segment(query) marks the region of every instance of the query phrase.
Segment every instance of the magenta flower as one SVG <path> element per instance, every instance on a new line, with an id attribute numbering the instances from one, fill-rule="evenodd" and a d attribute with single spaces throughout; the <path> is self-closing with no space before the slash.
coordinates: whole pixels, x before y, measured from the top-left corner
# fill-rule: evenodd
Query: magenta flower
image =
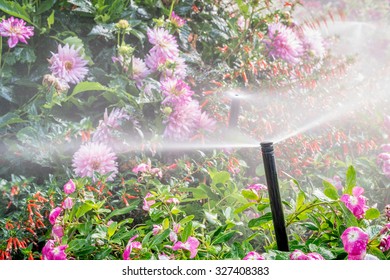
<path id="1" fill-rule="evenodd" d="M 70 47 L 67 43 L 63 48 L 60 44 L 58 47 L 58 51 L 56 54 L 52 53 L 52 57 L 49 59 L 50 67 L 49 67 L 55 77 L 59 78 L 67 82 L 67 83 L 76 84 L 80 82 L 84 79 L 88 72 L 87 65 L 88 61 L 83 58 L 80 54 L 81 47 L 75 49 L 73 45 Z"/>
<path id="2" fill-rule="evenodd" d="M 294 64 L 298 63 L 301 56 L 303 52 L 303 48 L 301 42 L 298 37 L 291 28 L 287 27 L 280 23 L 272 23 L 268 28 L 268 40 L 264 40 L 269 52 L 269 56 L 273 57 L 276 59 L 280 58 L 284 60 L 289 63 Z"/>
<path id="3" fill-rule="evenodd" d="M 387 177 L 390 178 L 390 152 L 387 151 L 387 152 L 382 153 L 377 156 L 377 164 L 380 165 L 381 165 L 383 174 Z M 386 145 L 385 145 L 381 147 L 383 148 L 385 146 L 386 148 Z"/>
<path id="4" fill-rule="evenodd" d="M 153 225 L 153 229 L 152 231 L 153 235 L 156 235 L 162 232 L 163 231 L 163 227 L 160 225 Z"/>
<path id="5" fill-rule="evenodd" d="M 73 182 L 71 178 L 63 187 L 65 194 L 70 194 L 74 192 L 76 188 L 76 186 L 74 182 Z"/>
<path id="6" fill-rule="evenodd" d="M 174 11 L 173 10 L 171 14 L 170 21 L 171 23 L 178 28 L 179 28 L 185 25 L 186 21 L 186 20 L 177 15 L 176 15 Z"/>
<path id="7" fill-rule="evenodd" d="M 133 56 L 132 63 L 132 72 L 130 78 L 133 78 L 136 82 L 138 87 L 142 86 L 142 81 L 151 73 L 150 69 L 148 69 L 145 63 L 142 59 L 134 57 Z"/>
<path id="8" fill-rule="evenodd" d="M 307 254 L 303 253 L 301 250 L 295 249 L 290 255 L 290 260 L 324 260 L 323 256 L 320 254 L 316 252 L 312 252 Z"/>
<path id="9" fill-rule="evenodd" d="M 311 252 L 313 253 L 309 253 L 307 254 L 308 260 L 324 260 L 323 256 L 320 254 L 316 252 Z"/>
<path id="10" fill-rule="evenodd" d="M 42 250 L 42 255 L 44 260 L 66 260 L 67 258 L 65 251 L 67 249 L 68 245 L 62 245 L 55 247 L 55 241 L 53 240 L 49 240 L 45 245 Z"/>
<path id="11" fill-rule="evenodd" d="M 55 208 L 50 212 L 49 216 L 49 220 L 52 225 L 54 225 L 55 224 L 58 217 L 61 213 L 62 212 L 62 208 L 61 207 L 57 207 Z"/>
<path id="12" fill-rule="evenodd" d="M 62 207 L 65 209 L 71 209 L 73 207 L 74 203 L 71 197 L 67 197 L 67 199 L 66 197 L 62 204 Z"/>
<path id="13" fill-rule="evenodd" d="M 92 140 L 95 142 L 110 144 L 116 139 L 115 132 L 119 130 L 124 120 L 129 120 L 130 116 L 123 110 L 125 109 L 113 108 L 109 115 L 106 108 L 104 113 L 103 120 L 100 120 L 98 126 L 93 134 Z"/>
<path id="14" fill-rule="evenodd" d="M 199 118 L 197 126 L 198 126 L 201 131 L 205 131 L 212 132 L 215 130 L 216 126 L 216 121 L 212 118 L 205 112 L 202 112 Z"/>
<path id="15" fill-rule="evenodd" d="M 166 203 L 170 204 L 174 203 L 173 204 L 177 205 L 181 202 L 176 198 L 170 198 L 166 200 Z"/>
<path id="16" fill-rule="evenodd" d="M 340 199 L 341 201 L 345 203 L 346 207 L 359 219 L 363 218 L 365 213 L 368 208 L 366 204 L 366 199 L 362 194 L 364 193 L 364 189 L 360 187 L 354 187 L 352 191 L 353 196 L 346 194 L 342 195 Z"/>
<path id="17" fill-rule="evenodd" d="M 363 259 L 365 254 L 366 254 L 366 250 L 369 238 L 368 233 L 367 235 L 364 231 L 357 227 L 350 227 L 345 230 L 341 236 L 345 251 L 348 253 L 348 259 L 352 260 Z"/>
<path id="18" fill-rule="evenodd" d="M 132 172 L 136 173 L 141 172 L 141 173 L 148 172 L 152 169 L 151 168 L 150 161 L 148 164 L 142 163 L 138 165 L 132 169 Z"/>
<path id="19" fill-rule="evenodd" d="M 194 93 L 187 84 L 183 81 L 178 79 L 172 78 L 165 80 L 161 82 L 161 86 L 162 92 L 165 97 L 165 98 L 162 103 L 163 104 L 177 105 L 182 105 L 189 102 L 191 99 L 191 97 Z"/>
<path id="20" fill-rule="evenodd" d="M 95 180 L 94 172 L 104 175 L 110 173 L 107 179 L 108 181 L 112 181 L 118 172 L 116 159 L 118 159 L 113 151 L 103 143 L 97 143 L 89 142 L 89 143 L 82 145 L 78 151 L 74 154 L 73 159 L 73 163 L 74 171 L 78 176 L 83 177 L 91 177 Z"/>
<path id="21" fill-rule="evenodd" d="M 7 42 L 10 49 L 16 46 L 19 41 L 23 43 L 28 44 L 26 39 L 30 39 L 30 37 L 34 35 L 33 28 L 34 30 L 34 28 L 30 26 L 26 26 L 26 22 L 24 20 L 15 18 L 13 17 L 8 18 L 10 19 L 3 19 L 1 23 L 0 24 L 0 36 L 7 37 L 9 37 Z"/>
<path id="22" fill-rule="evenodd" d="M 379 248 L 382 252 L 386 252 L 386 251 L 390 250 L 390 234 L 389 236 L 383 237 L 380 242 Z"/>
<path id="23" fill-rule="evenodd" d="M 201 115 L 201 111 L 199 105 L 197 101 L 192 100 L 192 101 L 182 105 L 177 105 L 172 112 L 169 117 L 167 121 L 167 125 L 164 132 L 164 137 L 174 140 L 179 141 L 183 141 L 187 140 L 195 134 L 198 127 L 198 122 Z"/>
<path id="24" fill-rule="evenodd" d="M 57 240 L 61 240 L 61 239 L 64 235 L 64 230 L 62 226 L 60 225 L 54 225 L 52 228 L 52 234 L 53 238 Z"/>
<path id="25" fill-rule="evenodd" d="M 142 244 L 140 242 L 136 241 L 132 242 L 139 236 L 137 235 L 136 235 L 129 239 L 128 244 L 127 244 L 123 253 L 123 259 L 126 260 L 130 260 L 130 256 L 132 252 L 133 249 L 141 250 L 142 248 Z"/>
<path id="26" fill-rule="evenodd" d="M 385 206 L 385 215 L 387 219 L 387 221 L 390 221 L 390 204 L 389 204 Z M 389 223 L 388 226 L 390 225 Z"/>
<path id="27" fill-rule="evenodd" d="M 195 257 L 197 253 L 198 250 L 197 249 L 200 243 L 199 242 L 196 238 L 190 236 L 185 243 L 184 243 L 180 241 L 176 242 L 172 248 L 172 250 L 176 251 L 180 249 L 186 250 L 190 252 L 190 257 L 191 259 Z"/>
<path id="28" fill-rule="evenodd" d="M 154 196 L 150 193 L 147 193 L 147 194 L 143 200 L 143 210 L 148 211 L 149 211 L 151 206 L 157 202 L 154 200 L 149 200 L 148 198 L 152 197 Z"/>
<path id="29" fill-rule="evenodd" d="M 252 251 L 248 253 L 243 259 L 244 260 L 265 260 L 265 257 L 254 251 Z"/>

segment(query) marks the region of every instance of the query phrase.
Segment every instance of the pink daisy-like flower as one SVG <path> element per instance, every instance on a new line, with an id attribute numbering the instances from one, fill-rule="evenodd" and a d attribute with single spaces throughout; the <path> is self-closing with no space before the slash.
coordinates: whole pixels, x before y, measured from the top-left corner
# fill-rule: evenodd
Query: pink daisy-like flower
<path id="1" fill-rule="evenodd" d="M 198 129 L 199 119 L 201 115 L 201 112 L 198 101 L 193 100 L 185 104 L 175 106 L 167 121 L 167 125 L 164 132 L 164 137 L 177 141 L 183 141 L 187 140 L 195 134 L 197 129 Z"/>
<path id="2" fill-rule="evenodd" d="M 74 204 L 73 199 L 71 197 L 67 197 L 67 199 L 66 197 L 62 204 L 63 209 L 72 209 L 72 208 Z"/>
<path id="3" fill-rule="evenodd" d="M 243 259 L 244 260 L 265 260 L 265 257 L 254 251 L 252 251 L 248 253 Z"/>
<path id="4" fill-rule="evenodd" d="M 7 42 L 10 49 L 16 46 L 19 41 L 23 43 L 28 44 L 26 39 L 30 39 L 30 37 L 34 35 L 34 31 L 33 33 L 34 28 L 30 26 L 26 26 L 26 22 L 24 20 L 15 18 L 13 17 L 8 18 L 10 19 L 3 19 L 0 23 L 0 36 L 7 37 L 9 37 Z"/>
<path id="5" fill-rule="evenodd" d="M 177 57 L 178 57 L 179 53 L 178 45 L 176 40 L 174 36 L 172 35 L 166 30 L 162 28 L 156 28 L 152 29 L 148 28 L 147 30 L 147 34 L 149 41 L 152 45 L 154 45 L 150 52 L 151 53 L 155 52 L 159 54 L 157 55 L 163 57 L 166 59 L 170 58 L 173 59 Z"/>
<path id="6" fill-rule="evenodd" d="M 53 240 L 49 240 L 45 245 L 42 250 L 42 255 L 44 260 L 66 260 L 67 258 L 65 251 L 67 249 L 68 245 L 65 245 L 55 246 L 55 241 Z"/>
<path id="7" fill-rule="evenodd" d="M 116 160 L 117 158 L 114 152 L 108 147 L 102 143 L 98 143 L 90 142 L 81 146 L 79 150 L 74 154 L 73 159 L 73 163 L 72 165 L 77 176 L 84 177 L 91 177 L 95 181 L 94 172 L 104 175 L 110 173 L 107 179 L 108 181 L 112 181 L 118 172 L 117 164 Z"/>
<path id="8" fill-rule="evenodd" d="M 65 194 L 70 194 L 74 192 L 76 188 L 76 186 L 72 179 L 70 179 L 63 187 Z"/>
<path id="9" fill-rule="evenodd" d="M 62 208 L 61 207 L 57 207 L 55 208 L 50 212 L 49 216 L 49 220 L 52 225 L 54 225 L 56 222 L 58 217 L 61 213 L 62 212 Z"/>
<path id="10" fill-rule="evenodd" d="M 181 105 L 185 103 L 188 103 L 191 99 L 191 97 L 194 93 L 190 88 L 187 83 L 179 79 L 171 78 L 165 80 L 161 82 L 161 87 L 163 95 L 164 93 L 165 98 L 162 103 L 163 104 L 177 105 L 177 104 Z"/>
<path id="11" fill-rule="evenodd" d="M 186 24 L 186 20 L 177 15 L 176 14 L 173 10 L 171 14 L 170 21 L 171 23 L 178 28 L 179 28 L 185 25 Z"/>
<path id="12" fill-rule="evenodd" d="M 200 243 L 195 237 L 189 236 L 191 237 L 188 237 L 187 241 L 183 243 L 183 242 L 180 241 L 176 242 L 172 248 L 172 250 L 176 251 L 180 249 L 186 250 L 190 252 L 190 257 L 191 259 L 195 257 L 197 253 L 198 250 L 197 249 Z"/>
<path id="13" fill-rule="evenodd" d="M 212 118 L 205 112 L 202 112 L 199 118 L 197 126 L 199 127 L 200 131 L 204 131 L 213 132 L 216 128 L 216 121 Z"/>
<path id="14" fill-rule="evenodd" d="M 76 84 L 80 82 L 84 79 L 88 72 L 88 68 L 86 66 L 88 62 L 84 59 L 82 57 L 80 54 L 81 47 L 75 49 L 73 45 L 71 47 L 67 44 L 64 46 L 58 45 L 58 53 L 52 53 L 52 56 L 49 60 L 50 66 L 49 68 L 54 76 L 72 84 Z"/>
<path id="15" fill-rule="evenodd" d="M 143 201 L 143 210 L 148 211 L 149 211 L 151 206 L 157 202 L 155 200 L 147 199 L 154 196 L 150 193 L 147 193 Z"/>
<path id="16" fill-rule="evenodd" d="M 319 31 L 311 28 L 305 27 L 302 31 L 301 36 L 303 48 L 306 53 L 310 55 L 321 59 L 324 57 L 325 53 L 325 49 L 322 35 Z"/>
<path id="17" fill-rule="evenodd" d="M 356 217 L 359 219 L 363 218 L 365 213 L 368 208 L 366 204 L 366 199 L 362 194 L 364 193 L 364 189 L 360 187 L 354 187 L 352 191 L 352 196 L 347 194 L 341 195 L 343 196 L 339 199 L 346 204 L 346 206 L 354 215 Z"/>
<path id="18" fill-rule="evenodd" d="M 114 132 L 119 130 L 121 126 L 123 120 L 129 120 L 130 116 L 125 112 L 123 108 L 121 109 L 117 108 L 113 108 L 109 115 L 106 107 L 103 119 L 99 121 L 99 125 L 98 126 L 93 134 L 92 139 L 95 142 L 97 142 L 109 144 L 116 139 L 114 135 Z"/>
<path id="19" fill-rule="evenodd" d="M 348 253 L 348 259 L 353 260 L 363 259 L 366 253 L 366 250 L 369 238 L 368 234 L 364 232 L 364 231 L 357 227 L 350 227 L 345 230 L 341 236 L 341 239 L 343 243 L 345 251 Z"/>
<path id="20" fill-rule="evenodd" d="M 149 75 L 151 71 L 147 67 L 145 63 L 142 59 L 134 57 L 133 56 L 132 63 L 132 69 L 131 78 L 133 78 L 136 82 L 138 87 L 142 86 L 142 81 Z"/>
<path id="21" fill-rule="evenodd" d="M 269 26 L 268 31 L 268 40 L 264 40 L 269 51 L 269 55 L 277 59 L 279 58 L 284 60 L 289 63 L 294 64 L 298 63 L 303 51 L 302 43 L 292 29 L 280 23 L 274 23 Z"/>
<path id="22" fill-rule="evenodd" d="M 136 235 L 131 238 L 130 239 L 127 244 L 123 253 L 123 259 L 126 260 L 130 260 L 130 256 L 132 252 L 133 249 L 141 250 L 142 249 L 142 245 L 141 243 L 137 241 L 132 241 L 134 240 L 139 236 L 137 235 Z"/>

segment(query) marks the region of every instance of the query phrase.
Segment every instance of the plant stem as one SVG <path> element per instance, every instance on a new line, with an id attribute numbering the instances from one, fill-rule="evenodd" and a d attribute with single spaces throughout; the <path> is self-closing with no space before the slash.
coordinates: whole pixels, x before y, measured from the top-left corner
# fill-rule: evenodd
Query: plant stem
<path id="1" fill-rule="evenodd" d="M 175 2 L 175 0 L 172 0 L 172 1 L 169 14 L 169 19 L 171 19 L 171 17 L 173 10 Z"/>
<path id="2" fill-rule="evenodd" d="M 299 211 L 295 213 L 295 215 L 287 222 L 286 227 L 292 224 L 292 223 L 295 219 L 296 218 L 302 213 L 306 211 L 311 208 L 321 205 L 329 205 L 334 204 L 339 202 L 337 201 L 334 201 L 330 202 L 322 202 L 314 203 Z"/>

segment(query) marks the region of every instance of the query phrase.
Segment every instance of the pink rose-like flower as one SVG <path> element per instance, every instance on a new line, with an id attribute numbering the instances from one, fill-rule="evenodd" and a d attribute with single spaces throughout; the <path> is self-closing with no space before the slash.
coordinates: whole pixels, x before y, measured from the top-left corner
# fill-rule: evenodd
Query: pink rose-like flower
<path id="1" fill-rule="evenodd" d="M 97 143 L 89 142 L 89 143 L 82 145 L 78 151 L 74 154 L 73 159 L 73 163 L 74 171 L 78 176 L 83 177 L 90 177 L 95 181 L 94 172 L 104 175 L 108 173 L 111 173 L 107 179 L 108 181 L 112 181 L 115 177 L 118 172 L 117 164 L 116 160 L 117 158 L 115 154 L 111 149 L 111 148 L 102 143 Z"/>
<path id="2" fill-rule="evenodd" d="M 308 260 L 324 260 L 323 256 L 320 254 L 316 252 L 311 252 L 313 253 L 309 253 L 307 254 Z"/>
<path id="3" fill-rule="evenodd" d="M 139 236 L 137 235 L 135 235 L 129 240 L 127 245 L 123 253 L 123 259 L 126 260 L 130 260 L 130 256 L 131 254 L 133 249 L 141 250 L 142 248 L 142 244 L 140 242 L 136 241 L 132 242 Z"/>
<path id="4" fill-rule="evenodd" d="M 154 200 L 149 200 L 147 199 L 154 196 L 150 193 L 147 193 L 143 201 L 143 210 L 148 211 L 149 211 L 151 206 L 157 202 Z"/>
<path id="5" fill-rule="evenodd" d="M 342 195 L 340 199 L 345 205 L 354 215 L 355 217 L 359 219 L 363 218 L 365 213 L 368 208 L 366 204 L 366 199 L 362 194 L 364 193 L 364 189 L 360 187 L 354 187 L 352 191 L 353 196 L 346 194 Z"/>
<path id="6" fill-rule="evenodd" d="M 62 207 L 65 209 L 71 209 L 73 207 L 74 203 L 72 198 L 71 197 L 67 197 L 63 202 Z"/>
<path id="7" fill-rule="evenodd" d="M 252 251 L 248 253 L 243 259 L 244 260 L 265 260 L 264 256 L 263 256 L 258 253 L 254 251 Z"/>
<path id="8" fill-rule="evenodd" d="M 300 250 L 297 249 L 293 251 L 290 255 L 290 260 L 309 260 L 308 256 Z"/>
<path id="9" fill-rule="evenodd" d="M 200 243 L 195 237 L 189 236 L 191 237 L 188 237 L 187 241 L 183 243 L 183 242 L 180 241 L 176 242 L 172 248 L 172 250 L 176 251 L 180 249 L 186 250 L 190 252 L 190 258 L 194 258 L 196 255 L 198 250 L 197 250 Z"/>
<path id="10" fill-rule="evenodd" d="M 64 186 L 63 188 L 65 193 L 66 194 L 70 194 L 74 192 L 76 188 L 76 186 L 74 182 L 73 182 L 71 178 Z"/>
<path id="11" fill-rule="evenodd" d="M 348 259 L 353 260 L 359 259 L 363 259 L 366 252 L 367 245 L 369 238 L 368 234 L 364 232 L 364 231 L 357 227 L 350 227 L 345 230 L 341 236 L 345 251 L 348 253 Z"/>
<path id="12" fill-rule="evenodd" d="M 387 236 L 383 238 L 382 238 L 380 243 L 379 248 L 382 252 L 386 252 L 386 251 L 390 250 L 390 235 L 388 236 Z"/>
<path id="13" fill-rule="evenodd" d="M 50 212 L 49 216 L 49 220 L 52 225 L 54 225 L 55 224 L 58 217 L 61 213 L 62 212 L 62 208 L 61 207 L 57 207 L 55 208 Z"/>
<path id="14" fill-rule="evenodd" d="M 73 45 L 70 47 L 67 43 L 63 48 L 60 44 L 58 47 L 58 53 L 52 53 L 52 57 L 49 59 L 50 67 L 49 67 L 53 75 L 67 82 L 67 83 L 76 84 L 80 82 L 84 79 L 88 72 L 88 68 L 86 66 L 89 62 L 80 56 L 81 47 L 75 49 Z"/>
<path id="15" fill-rule="evenodd" d="M 30 39 L 30 37 L 34 35 L 34 31 L 33 33 L 34 28 L 30 26 L 26 26 L 26 22 L 24 20 L 15 18 L 13 17 L 8 18 L 10 19 L 3 19 L 0 23 L 0 36 L 7 37 L 9 37 L 7 42 L 9 47 L 10 48 L 14 48 L 17 44 L 19 41 L 23 43 L 28 44 L 26 39 Z"/>
<path id="16" fill-rule="evenodd" d="M 55 245 L 55 241 L 53 240 L 49 240 L 45 245 L 42 250 L 42 255 L 44 260 L 66 260 L 67 258 L 65 251 L 67 249 L 68 245 L 61 245 L 56 247 Z"/>

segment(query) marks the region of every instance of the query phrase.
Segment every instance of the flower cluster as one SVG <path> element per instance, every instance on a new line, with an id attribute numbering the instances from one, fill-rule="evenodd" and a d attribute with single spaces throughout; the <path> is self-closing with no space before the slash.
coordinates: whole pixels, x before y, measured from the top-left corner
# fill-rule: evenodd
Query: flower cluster
<path id="1" fill-rule="evenodd" d="M 341 196 L 340 200 L 344 203 L 347 208 L 353 213 L 356 218 L 361 219 L 363 218 L 365 213 L 368 208 L 366 204 L 366 199 L 362 194 L 364 193 L 364 189 L 360 187 L 354 187 L 352 191 L 352 195 L 345 194 Z"/>
<path id="2" fill-rule="evenodd" d="M 248 253 L 243 259 L 244 260 L 265 260 L 265 257 L 254 251 L 252 251 Z"/>
<path id="3" fill-rule="evenodd" d="M 7 42 L 9 47 L 9 48 L 13 48 L 17 45 L 19 41 L 23 43 L 28 44 L 26 39 L 30 39 L 30 37 L 34 35 L 34 31 L 33 33 L 34 28 L 30 26 L 26 26 L 26 22 L 24 20 L 15 18 L 13 17 L 8 18 L 10 19 L 3 19 L 0 23 L 0 36 L 7 37 L 9 37 Z"/>
<path id="4" fill-rule="evenodd" d="M 130 258 L 131 254 L 134 249 L 136 250 L 140 250 L 142 249 L 142 245 L 140 242 L 136 241 L 134 241 L 137 237 L 138 239 L 138 235 L 136 235 L 131 238 L 130 239 L 127 244 L 123 253 L 123 259 L 126 260 L 130 260 Z"/>

